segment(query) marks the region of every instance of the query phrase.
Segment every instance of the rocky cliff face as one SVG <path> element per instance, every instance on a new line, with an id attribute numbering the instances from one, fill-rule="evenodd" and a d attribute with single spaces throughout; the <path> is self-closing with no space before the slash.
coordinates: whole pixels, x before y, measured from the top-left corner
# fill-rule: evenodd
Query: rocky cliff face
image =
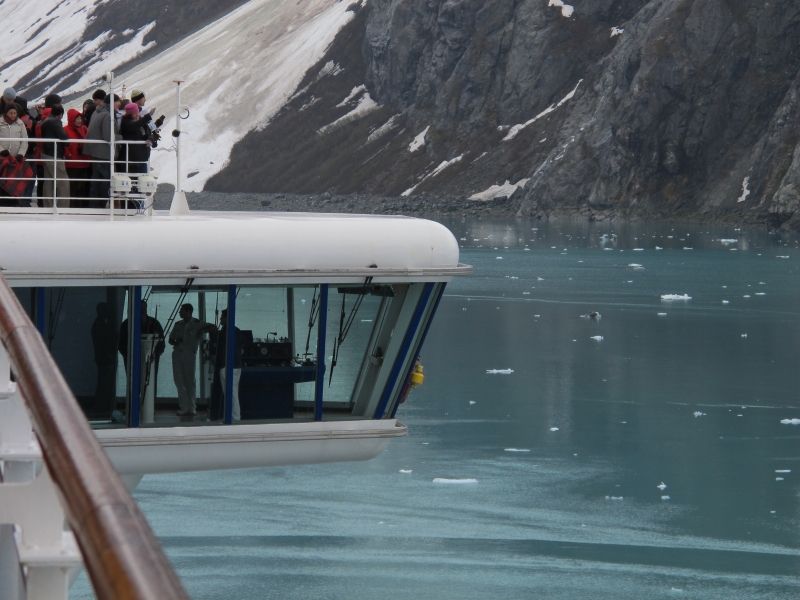
<path id="1" fill-rule="evenodd" d="M 252 165 L 250 191 L 323 191 L 328 188 L 390 195 L 428 193 L 467 197 L 507 181 L 530 180 L 515 196 L 520 214 L 544 217 L 565 214 L 594 218 L 679 217 L 768 222 L 772 225 L 800 229 L 800 116 L 800 5 L 789 0 L 573 0 L 371 0 L 343 35 L 320 64 L 348 64 L 330 96 L 332 78 L 310 73 L 306 87 L 267 128 L 241 143 L 239 158 L 252 154 L 278 131 L 293 131 L 291 123 L 309 119 L 320 126 L 308 130 L 301 150 L 289 146 L 281 156 L 311 173 L 295 180 L 257 176 L 270 172 L 271 157 Z M 227 190 L 243 177 L 235 148 L 230 166 L 208 185 Z M 337 105 L 351 86 L 364 85 L 373 109 L 352 116 L 358 97 Z M 324 126 L 350 115 L 332 131 Z"/>

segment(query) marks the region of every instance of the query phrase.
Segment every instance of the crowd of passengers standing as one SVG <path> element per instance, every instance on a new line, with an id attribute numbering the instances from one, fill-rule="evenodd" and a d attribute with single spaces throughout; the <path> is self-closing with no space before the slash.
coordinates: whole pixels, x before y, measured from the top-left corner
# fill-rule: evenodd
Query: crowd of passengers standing
<path id="1" fill-rule="evenodd" d="M 48 94 L 41 103 L 32 104 L 12 88 L 5 88 L 0 101 L 0 206 L 21 207 L 31 206 L 52 207 L 55 197 L 60 208 L 108 208 L 111 170 L 111 139 L 144 143 L 135 145 L 121 144 L 116 146 L 115 173 L 147 174 L 151 148 L 156 147 L 160 138 L 159 130 L 165 119 L 163 115 L 155 119 L 156 108 L 145 108 L 146 96 L 142 90 L 132 89 L 128 100 L 98 89 L 82 104 L 82 110 L 72 109 L 66 112 L 58 94 Z"/>

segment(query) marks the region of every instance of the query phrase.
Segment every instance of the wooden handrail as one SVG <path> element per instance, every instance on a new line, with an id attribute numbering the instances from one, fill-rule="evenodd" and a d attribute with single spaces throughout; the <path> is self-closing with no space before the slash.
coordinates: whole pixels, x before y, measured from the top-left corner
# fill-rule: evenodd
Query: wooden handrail
<path id="1" fill-rule="evenodd" d="M 99 600 L 155 600 L 190 599 L 152 530 L 94 435 L 75 398 L 40 336 L 5 279 L 0 272 L 0 339 L 8 352 L 15 378 L 24 399 L 49 472 L 61 495 L 68 521 L 80 547 L 95 593 Z"/>

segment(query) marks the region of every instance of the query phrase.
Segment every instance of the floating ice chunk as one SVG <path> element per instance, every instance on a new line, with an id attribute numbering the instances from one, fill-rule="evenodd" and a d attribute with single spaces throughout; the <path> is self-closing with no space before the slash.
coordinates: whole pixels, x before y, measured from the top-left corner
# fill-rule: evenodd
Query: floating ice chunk
<path id="1" fill-rule="evenodd" d="M 748 295 L 743 295 L 743 298 L 749 298 L 752 296 Z"/>
<path id="2" fill-rule="evenodd" d="M 728 304 L 731 303 L 727 300 L 722 300 L 722 304 Z"/>
<path id="3" fill-rule="evenodd" d="M 776 258 L 787 259 L 790 257 L 788 256 L 776 256 Z"/>
<path id="4" fill-rule="evenodd" d="M 504 258 L 502 256 L 498 256 L 497 258 L 496 256 L 496 259 L 501 260 Z"/>
<path id="5" fill-rule="evenodd" d="M 606 496 L 605 499 L 608 500 L 617 500 L 615 501 L 623 500 L 624 497 L 620 496 Z"/>
<path id="6" fill-rule="evenodd" d="M 668 495 L 665 495 L 661 496 L 661 498 L 663 501 L 667 501 L 670 500 L 670 496 Z"/>
<path id="7" fill-rule="evenodd" d="M 635 263 L 631 263 L 627 266 L 634 269 L 636 270 L 643 269 L 645 268 L 641 265 L 642 264 Z"/>
<path id="8" fill-rule="evenodd" d="M 766 294 L 767 293 L 760 292 L 759 293 L 755 293 L 756 296 L 765 296 Z"/>
<path id="9" fill-rule="evenodd" d="M 414 152 L 425 145 L 425 138 L 431 126 L 427 126 L 421 133 L 416 136 L 410 144 L 408 148 L 409 152 L 413 153 Z"/>
<path id="10" fill-rule="evenodd" d="M 399 472 L 401 473 L 408 474 L 412 473 L 412 470 L 410 469 L 400 469 Z"/>
<path id="11" fill-rule="evenodd" d="M 559 428 L 557 427 L 552 427 L 551 426 L 550 431 L 556 432 L 554 431 L 559 431 Z"/>
<path id="12" fill-rule="evenodd" d="M 791 470 L 786 469 L 784 470 L 775 470 L 776 473 L 791 473 Z"/>
<path id="13" fill-rule="evenodd" d="M 658 246 L 657 247 L 656 245 L 655 250 L 663 250 L 663 248 Z"/>
<path id="14" fill-rule="evenodd" d="M 529 451 L 531 450 L 527 449 L 507 448 L 503 450 L 506 452 L 531 452 Z"/>
<path id="15" fill-rule="evenodd" d="M 747 338 L 748 336 L 748 334 L 744 333 L 745 334 L 741 334 L 742 339 L 743 338 Z"/>
<path id="16" fill-rule="evenodd" d="M 470 406 L 471 405 L 475 405 L 476 403 L 476 401 L 469 401 Z"/>
<path id="17" fill-rule="evenodd" d="M 765 285 L 765 282 L 759 282 L 759 285 Z"/>
<path id="18" fill-rule="evenodd" d="M 476 484 L 478 483 L 477 479 L 458 479 L 438 478 L 434 478 L 432 482 L 436 484 Z"/>
<path id="19" fill-rule="evenodd" d="M 739 242 L 738 238 L 730 238 L 728 239 L 719 239 L 719 241 L 723 244 L 727 245 L 730 244 Z"/>
<path id="20" fill-rule="evenodd" d="M 612 27 L 611 29 L 611 33 L 610 37 L 612 38 L 616 36 L 621 35 L 624 31 L 624 29 L 616 27 Z"/>
<path id="21" fill-rule="evenodd" d="M 749 176 L 743 179 L 742 186 L 742 194 L 737 200 L 737 204 L 745 201 L 748 195 L 750 195 L 750 191 L 748 188 L 749 180 Z"/>
<path id="22" fill-rule="evenodd" d="M 699 411 L 695 411 L 693 414 L 695 418 L 702 416 L 706 416 L 706 413 L 701 412 Z"/>
<path id="23" fill-rule="evenodd" d="M 794 418 L 792 419 L 785 419 L 781 420 L 781 423 L 784 424 L 796 425 L 800 425 L 800 419 Z"/>
<path id="24" fill-rule="evenodd" d="M 603 248 L 603 250 L 608 251 L 613 251 L 613 248 Z"/>
<path id="25" fill-rule="evenodd" d="M 568 18 L 573 14 L 574 8 L 572 5 L 564 4 L 563 0 L 550 0 L 548 7 L 561 7 L 562 16 Z"/>
<path id="26" fill-rule="evenodd" d="M 661 300 L 665 301 L 682 300 L 691 300 L 691 297 L 687 294 L 680 295 L 678 294 L 665 294 L 661 296 Z"/>
<path id="27" fill-rule="evenodd" d="M 537 281 L 543 281 L 544 279 L 540 277 L 537 277 Z"/>
<path id="28" fill-rule="evenodd" d="M 633 251 L 642 251 L 645 249 L 641 248 L 634 248 Z"/>
<path id="29" fill-rule="evenodd" d="M 523 292 L 523 295 L 530 295 L 530 292 Z"/>
<path id="30" fill-rule="evenodd" d="M 693 250 L 693 248 L 691 247 L 685 247 L 682 249 L 687 250 Z"/>
<path id="31" fill-rule="evenodd" d="M 598 341 L 603 341 L 603 336 L 593 336 L 589 339 L 592 339 Z"/>
<path id="32" fill-rule="evenodd" d="M 485 372 L 488 374 L 501 374 L 506 375 L 511 374 L 514 372 L 513 370 L 509 368 L 510 369 L 490 369 Z"/>
<path id="33" fill-rule="evenodd" d="M 776 481 L 784 481 L 784 478 L 782 477 L 776 477 Z"/>
<path id="34" fill-rule="evenodd" d="M 658 485 L 656 487 L 661 490 L 663 490 L 662 491 L 668 487 L 663 481 Z"/>

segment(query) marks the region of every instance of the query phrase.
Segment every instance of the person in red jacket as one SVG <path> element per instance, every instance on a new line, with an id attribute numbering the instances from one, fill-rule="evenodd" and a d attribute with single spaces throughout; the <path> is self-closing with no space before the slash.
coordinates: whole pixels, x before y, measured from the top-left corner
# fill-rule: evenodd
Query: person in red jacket
<path id="1" fill-rule="evenodd" d="M 88 198 L 91 175 L 91 156 L 84 153 L 84 144 L 76 141 L 69 144 L 65 150 L 66 168 L 70 181 L 70 197 L 75 198 Z M 85 140 L 89 128 L 83 124 L 83 116 L 77 109 L 69 109 L 68 114 L 68 124 L 64 129 L 71 140 Z M 85 207 L 85 201 L 80 200 L 72 203 L 72 206 Z"/>

